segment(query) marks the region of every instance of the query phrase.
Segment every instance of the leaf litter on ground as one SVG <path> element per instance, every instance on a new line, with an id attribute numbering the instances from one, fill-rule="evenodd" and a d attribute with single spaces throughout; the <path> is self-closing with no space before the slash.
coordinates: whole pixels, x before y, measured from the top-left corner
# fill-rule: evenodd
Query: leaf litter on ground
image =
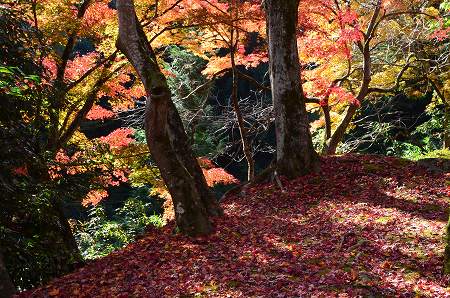
<path id="1" fill-rule="evenodd" d="M 449 276 L 443 274 L 443 259 L 445 227 L 447 222 L 450 190 L 448 175 L 432 173 L 414 163 L 389 157 L 370 155 L 347 155 L 323 158 L 320 172 L 289 181 L 281 179 L 285 192 L 280 191 L 278 184 L 266 184 L 249 187 L 245 192 L 225 198 L 222 203 L 226 215 L 214 219 L 215 231 L 212 235 L 193 239 L 173 233 L 173 222 L 162 229 L 153 229 L 139 240 L 124 249 L 92 262 L 75 272 L 54 280 L 46 286 L 21 293 L 16 297 L 381 297 L 450 297 Z"/>

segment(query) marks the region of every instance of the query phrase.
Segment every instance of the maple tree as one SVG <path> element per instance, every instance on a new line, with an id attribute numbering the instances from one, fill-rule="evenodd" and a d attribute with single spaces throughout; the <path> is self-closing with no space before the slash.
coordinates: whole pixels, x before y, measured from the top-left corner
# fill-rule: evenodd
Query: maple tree
<path id="1" fill-rule="evenodd" d="M 334 153 L 348 128 L 362 101 L 366 100 L 372 95 L 395 93 L 402 89 L 409 88 L 424 80 L 429 82 L 429 78 L 416 69 L 429 66 L 425 73 L 432 73 L 431 69 L 440 64 L 445 67 L 438 58 L 424 57 L 423 53 L 411 44 L 427 44 L 429 36 L 426 30 L 417 30 L 418 24 L 428 24 L 435 19 L 437 10 L 431 6 L 427 6 L 421 0 L 406 4 L 402 1 L 376 1 L 363 5 L 350 1 L 316 1 L 312 3 L 305 1 L 300 6 L 300 13 L 303 17 L 302 31 L 299 35 L 300 49 L 300 57 L 304 63 L 310 63 L 312 67 L 305 72 L 305 91 L 313 97 L 318 97 L 323 110 L 325 130 L 324 151 L 330 154 Z M 342 116 L 335 113 L 343 110 Z M 330 111 L 333 106 L 336 112 Z"/>
<path id="2" fill-rule="evenodd" d="M 247 163 L 247 177 L 250 181 L 255 175 L 255 166 L 253 158 L 253 150 L 250 135 L 250 127 L 246 122 L 245 115 L 240 107 L 238 89 L 238 78 L 246 76 L 237 69 L 238 66 L 255 67 L 261 63 L 267 62 L 267 55 L 259 49 L 255 49 L 252 53 L 246 53 L 245 45 L 250 33 L 262 33 L 264 19 L 258 1 L 238 1 L 230 0 L 228 1 L 193 1 L 187 5 L 181 1 L 177 7 L 177 14 L 171 15 L 171 19 L 161 22 L 159 26 L 164 26 L 155 36 L 159 38 L 159 32 L 164 32 L 167 28 L 171 28 L 171 43 L 179 44 L 208 61 L 207 66 L 201 73 L 208 75 L 211 79 L 215 79 L 229 72 L 233 74 L 231 98 L 232 107 L 235 114 L 243 153 Z M 227 53 L 223 55 L 213 54 L 221 49 L 228 49 Z M 183 30 L 175 30 L 181 22 Z M 184 100 L 193 95 L 194 91 L 182 99 Z M 198 34 L 199 30 L 203 34 Z"/>
<path id="3" fill-rule="evenodd" d="M 159 67 L 153 50 L 137 18 L 133 1 L 118 1 L 119 35 L 117 46 L 127 57 L 133 65 L 146 89 L 147 97 L 145 120 L 147 142 L 152 155 L 156 162 L 174 203 L 177 225 L 182 232 L 191 235 L 208 234 L 211 230 L 211 226 L 207 216 L 216 216 L 221 214 L 221 210 L 217 202 L 208 189 L 204 176 L 192 152 L 180 117 L 171 99 L 171 93 L 168 87 L 167 82 Z"/>
<path id="4" fill-rule="evenodd" d="M 36 292 L 52 296 L 104 295 L 106 288 L 120 295 L 105 274 L 109 273 L 137 295 L 150 289 L 170 296 L 202 294 L 215 296 L 274 293 L 275 289 L 289 296 L 310 294 L 333 295 L 336 288 L 352 295 L 378 294 L 388 296 L 423 292 L 429 295 L 447 295 L 446 276 L 441 275 L 442 232 L 448 176 L 436 175 L 401 160 L 368 156 L 329 157 L 319 161 L 312 144 L 309 120 L 315 133 L 323 130 L 323 154 L 335 154 L 344 136 L 366 120 L 361 107 L 394 96 L 432 98 L 426 110 L 442 116 L 444 148 L 449 146 L 449 74 L 448 51 L 449 31 L 448 2 L 391 0 L 359 1 L 304 0 L 275 1 L 245 0 L 120 0 L 44 0 L 22 1 L 10 0 L 0 6 L 0 53 L 0 98 L 0 138 L 6 149 L 2 154 L 0 181 L 11 198 L 2 202 L 1 240 L 25 239 L 21 245 L 1 249 L 12 280 L 23 290 L 75 269 L 82 261 L 72 232 L 78 224 L 68 223 L 63 209 L 71 199 L 83 210 L 102 210 L 115 187 L 142 189 L 147 199 L 156 195 L 165 198 L 166 220 L 173 216 L 178 229 L 188 235 L 204 235 L 216 230 L 216 234 L 192 239 L 172 234 L 174 222 L 161 230 L 150 231 L 143 240 L 116 254 L 100 261 L 66 284 L 55 283 Z M 274 123 L 277 143 L 277 170 L 273 185 L 240 185 L 224 201 L 225 218 L 212 218 L 222 211 L 209 189 L 217 185 L 236 185 L 240 182 L 222 167 L 227 163 L 215 156 L 209 147 L 195 157 L 197 124 L 209 127 L 199 131 L 214 141 L 214 108 L 221 108 L 221 101 L 227 101 L 229 111 L 220 115 L 221 133 L 239 135 L 239 151 L 246 159 L 248 180 L 259 179 L 256 174 L 256 133 L 259 119 L 271 140 Z M 243 80 L 266 96 L 272 93 L 273 107 L 269 104 L 259 116 L 255 98 L 240 98 Z M 220 78 L 230 86 L 229 98 L 215 99 L 213 85 Z M 140 262 L 126 254 L 130 251 L 149 261 L 144 270 L 155 272 L 151 281 L 141 277 Z M 272 86 L 268 87 L 248 74 L 264 72 L 269 64 Z M 419 225 L 424 233 L 405 244 L 400 237 Z M 187 268 L 175 285 L 166 273 L 181 267 Z M 172 67 L 172 46 L 185 54 L 177 63 L 185 68 Z M 100 286 L 85 280 L 96 272 L 103 272 Z M 114 225 L 105 216 L 97 231 L 106 231 Z M 402 232 L 384 226 L 392 220 L 400 221 Z M 137 277 L 129 281 L 118 268 L 131 270 Z M 316 170 L 320 172 L 291 181 L 280 176 L 293 178 Z M 398 268 L 404 266 L 418 271 L 411 276 Z M 430 266 L 419 263 L 425 249 Z M 191 249 L 192 254 L 184 255 L 177 246 Z M 26 243 L 37 252 L 27 255 Z M 135 234 L 114 249 L 133 241 Z M 438 235 L 429 240 L 428 228 Z M 333 253 L 317 253 L 327 246 Z M 160 258 L 164 261 L 161 267 L 152 262 Z M 258 262 L 262 270 L 252 268 L 252 262 Z M 329 226 L 331 233 L 316 233 Z M 158 252 L 149 256 L 147 247 Z M 350 262 L 339 261 L 350 254 Z M 115 261 L 117 254 L 128 258 Z M 97 257 L 113 250 L 99 251 Z"/>
<path id="5" fill-rule="evenodd" d="M 220 35 L 228 47 L 230 52 L 230 58 L 232 74 L 232 90 L 231 99 L 234 111 L 237 119 L 244 155 L 247 161 L 247 178 L 250 182 L 255 176 L 255 163 L 252 154 L 252 146 L 248 136 L 248 130 L 244 122 L 244 118 L 242 114 L 242 110 L 240 109 L 238 97 L 238 73 L 236 63 L 236 57 L 235 57 L 239 42 L 239 35 L 241 28 L 239 28 L 239 23 L 236 24 L 232 21 L 229 25 L 229 35 L 227 36 Z M 229 14 L 225 16 L 230 20 L 238 20 L 241 16 L 240 9 L 238 1 L 232 0 L 229 4 Z M 241 44 L 240 52 L 245 51 Z"/>
<path id="6" fill-rule="evenodd" d="M 95 174 L 80 166 L 71 168 L 62 175 L 55 170 L 60 148 L 71 146 L 84 137 L 77 131 L 91 108 L 99 99 L 106 83 L 116 77 L 124 67 L 113 52 L 101 51 L 100 41 L 107 43 L 107 38 L 102 34 L 113 14 L 106 1 L 85 1 L 81 3 L 74 1 L 3 1 L 0 10 L 0 16 L 2 20 L 2 59 L 1 63 L 2 115 L 1 122 L 2 144 L 7 148 L 2 170 L 6 176 L 7 200 L 2 200 L 2 205 L 7 215 L 2 215 L 2 242 L 8 245 L 3 251 L 7 257 L 6 262 L 11 271 L 11 275 L 17 287 L 23 288 L 38 284 L 52 277 L 68 272 L 83 261 L 63 209 L 63 198 L 83 196 L 84 187 L 77 188 L 81 176 Z M 86 54 L 76 48 L 83 39 L 88 39 L 99 48 Z M 106 176 L 98 182 L 94 176 L 90 184 L 94 186 L 103 182 L 103 187 L 108 185 L 108 172 L 104 170 Z M 58 189 L 66 188 L 67 194 L 60 195 Z M 15 224 L 15 218 L 25 219 L 19 224 Z M 81 154 L 76 154 L 71 161 L 77 161 Z M 33 245 L 34 259 L 30 254 L 29 249 Z M 40 220 L 44 214 L 47 221 Z M 11 180 L 7 174 L 12 173 Z"/>

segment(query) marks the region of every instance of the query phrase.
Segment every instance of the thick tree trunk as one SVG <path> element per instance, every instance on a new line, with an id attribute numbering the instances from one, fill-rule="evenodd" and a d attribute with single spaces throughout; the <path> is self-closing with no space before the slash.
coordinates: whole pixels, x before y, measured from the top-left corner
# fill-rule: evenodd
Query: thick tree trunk
<path id="1" fill-rule="evenodd" d="M 274 106 L 277 149 L 277 173 L 292 178 L 316 170 L 318 163 L 317 155 L 313 148 L 305 103 L 306 99 L 301 86 L 300 71 L 296 33 L 299 0 L 265 0 L 264 4 L 266 12 L 267 27 L 269 50 L 271 87 Z"/>
<path id="2" fill-rule="evenodd" d="M 171 93 L 168 87 L 167 82 L 159 67 L 154 53 L 136 16 L 133 0 L 118 0 L 117 4 L 119 20 L 119 37 L 116 46 L 124 53 L 135 69 L 143 83 L 147 93 L 147 98 L 145 114 L 145 123 L 147 142 L 151 153 L 161 173 L 163 179 L 172 197 L 177 225 L 181 232 L 192 236 L 211 233 L 211 225 L 207 215 L 220 215 L 222 211 L 214 197 L 210 192 L 201 169 L 192 151 L 180 117 L 171 99 Z"/>
<path id="3" fill-rule="evenodd" d="M 3 259 L 3 255 L 0 249 L 0 297 L 4 298 L 8 298 L 12 296 L 15 292 L 16 290 L 11 280 L 4 262 Z"/>

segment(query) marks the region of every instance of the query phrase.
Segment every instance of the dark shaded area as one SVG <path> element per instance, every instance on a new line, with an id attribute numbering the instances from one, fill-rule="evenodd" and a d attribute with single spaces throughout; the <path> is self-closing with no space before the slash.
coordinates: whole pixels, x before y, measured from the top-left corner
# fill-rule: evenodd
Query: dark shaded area
<path id="1" fill-rule="evenodd" d="M 431 116 L 426 113 L 426 107 L 431 103 L 432 97 L 431 92 L 419 98 L 409 98 L 405 94 L 401 94 L 391 97 L 383 97 L 374 101 L 366 101 L 362 103 L 361 111 L 355 119 L 354 122 L 358 124 L 355 128 L 345 135 L 344 142 L 354 141 L 356 143 L 360 142 L 353 150 L 357 152 L 384 154 L 390 152 L 389 148 L 393 146 L 393 142 L 402 142 L 412 144 L 424 150 L 423 137 L 413 133 L 417 127 L 430 120 Z M 389 127 L 384 131 L 379 127 Z M 379 134 L 375 133 L 378 128 L 381 133 Z"/>

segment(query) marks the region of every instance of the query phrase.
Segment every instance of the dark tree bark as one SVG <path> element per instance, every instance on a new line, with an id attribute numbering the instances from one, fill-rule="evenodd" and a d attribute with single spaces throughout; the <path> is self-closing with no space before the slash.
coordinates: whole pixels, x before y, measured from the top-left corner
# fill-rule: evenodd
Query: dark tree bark
<path id="1" fill-rule="evenodd" d="M 444 116 L 444 141 L 443 148 L 446 149 L 450 149 L 450 105 L 448 102 L 445 106 L 444 111 L 445 115 Z"/>
<path id="2" fill-rule="evenodd" d="M 154 53 L 136 16 L 133 0 L 118 0 L 117 5 L 119 21 L 119 37 L 117 43 L 117 48 L 124 53 L 135 69 L 143 83 L 147 94 L 147 99 L 145 113 L 145 126 L 147 142 L 151 153 L 161 173 L 163 179 L 172 197 L 177 225 L 181 232 L 192 236 L 210 233 L 212 228 L 207 215 L 216 216 L 222 213 L 218 203 L 210 192 L 202 171 L 192 151 L 180 117 L 171 98 L 171 94 L 166 80 L 159 67 Z"/>
<path id="3" fill-rule="evenodd" d="M 275 121 L 277 148 L 277 173 L 292 178 L 314 171 L 318 164 L 318 157 L 313 147 L 308 118 L 305 105 L 306 99 L 302 89 L 300 75 L 300 68 L 297 45 L 296 30 L 298 18 L 298 8 L 299 0 L 265 0 L 264 4 L 266 12 L 267 28 L 269 47 L 269 58 L 271 86 L 275 115 Z"/>
<path id="4" fill-rule="evenodd" d="M 69 272 L 84 263 L 83 259 L 67 218 L 64 213 L 63 205 L 59 198 L 52 198 L 51 202 L 53 209 L 58 218 L 60 223 L 60 227 L 59 231 L 63 241 L 64 245 L 67 249 L 68 253 L 70 255 L 73 262 L 72 264 L 61 264 L 62 272 Z"/>
<path id="5" fill-rule="evenodd" d="M 331 118 L 330 111 L 331 109 L 327 102 L 327 104 L 323 106 L 322 106 L 325 122 L 325 132 L 323 142 L 322 154 L 327 154 L 327 146 L 328 146 L 327 142 L 331 137 Z"/>
<path id="6" fill-rule="evenodd" d="M 443 83 L 441 82 L 434 81 L 433 79 L 429 78 L 429 82 L 435 91 L 437 95 L 441 100 L 444 106 L 443 110 L 444 114 L 443 125 L 444 125 L 443 138 L 443 149 L 450 149 L 450 100 L 447 99 L 445 95 L 446 95 L 444 90 L 443 89 Z"/>
<path id="7" fill-rule="evenodd" d="M 3 255 L 0 249 L 0 297 L 4 298 L 8 298 L 12 296 L 15 292 L 16 290 L 11 280 L 4 262 L 3 259 Z"/>
<path id="8" fill-rule="evenodd" d="M 255 164 L 252 153 L 252 145 L 248 137 L 248 132 L 244 122 L 244 118 L 241 110 L 239 105 L 238 94 L 238 74 L 236 65 L 235 60 L 236 43 L 234 41 L 234 36 L 238 34 L 237 30 L 235 28 L 231 28 L 231 35 L 230 56 L 232 68 L 232 91 L 231 98 L 233 109 L 236 115 L 237 120 L 241 139 L 243 152 L 247 162 L 247 177 L 248 181 L 252 180 L 255 175 Z M 234 3 L 235 8 L 237 12 L 236 2 Z M 236 42 L 238 39 L 236 36 Z"/>
<path id="9" fill-rule="evenodd" d="M 115 71 L 119 71 L 116 69 L 108 73 L 107 74 L 108 70 L 111 65 L 108 63 L 102 73 L 99 79 L 95 83 L 91 90 L 90 90 L 82 107 L 75 115 L 72 121 L 68 124 L 66 129 L 65 127 L 70 118 L 68 114 L 66 117 L 67 122 L 65 121 L 62 126 L 60 130 L 60 136 L 57 142 L 57 149 L 62 148 L 71 138 L 74 134 L 79 128 L 81 124 L 86 118 L 87 115 L 94 105 L 97 99 L 98 93 L 103 85 L 111 78 Z"/>

